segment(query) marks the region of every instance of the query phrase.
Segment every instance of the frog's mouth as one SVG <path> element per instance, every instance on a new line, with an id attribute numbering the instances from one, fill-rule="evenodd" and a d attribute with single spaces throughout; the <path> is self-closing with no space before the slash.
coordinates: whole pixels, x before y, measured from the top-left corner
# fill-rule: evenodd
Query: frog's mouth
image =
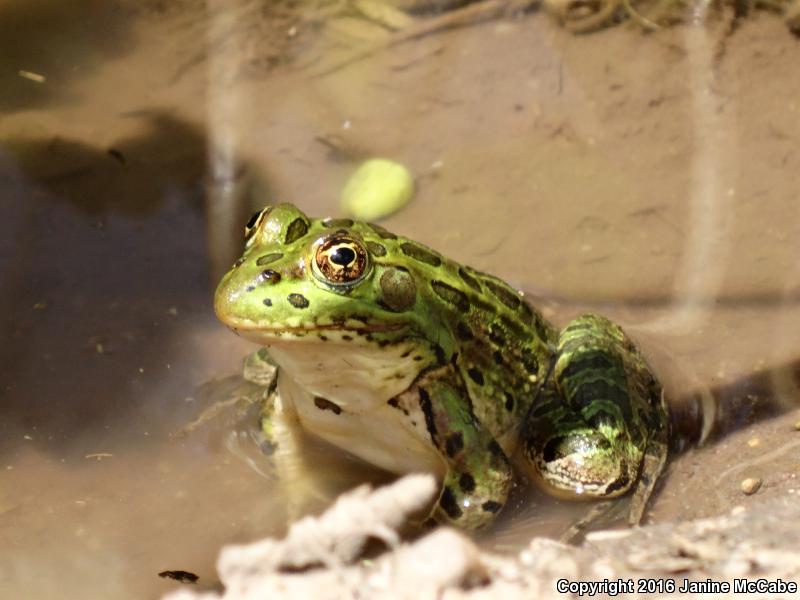
<path id="1" fill-rule="evenodd" d="M 352 319 L 342 323 L 328 323 L 322 324 L 308 323 L 292 324 L 262 323 L 245 319 L 229 319 L 224 320 L 225 325 L 235 333 L 252 341 L 260 343 L 274 342 L 276 340 L 302 340 L 308 338 L 316 338 L 325 341 L 331 340 L 350 341 L 358 337 L 363 337 L 378 333 L 390 333 L 400 331 L 406 327 L 402 324 L 370 323 Z"/>

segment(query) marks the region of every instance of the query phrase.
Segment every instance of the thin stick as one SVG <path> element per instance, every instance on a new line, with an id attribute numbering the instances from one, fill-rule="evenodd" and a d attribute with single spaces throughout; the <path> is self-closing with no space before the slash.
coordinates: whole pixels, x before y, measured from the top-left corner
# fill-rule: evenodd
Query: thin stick
<path id="1" fill-rule="evenodd" d="M 452 29 L 470 26 L 497 18 L 512 10 L 525 9 L 535 4 L 538 0 L 486 0 L 486 1 L 469 5 L 410 27 L 393 35 L 380 45 L 358 52 L 354 55 L 323 70 L 311 75 L 312 78 L 319 78 L 333 73 L 355 63 L 373 56 L 393 47 L 437 33 Z"/>

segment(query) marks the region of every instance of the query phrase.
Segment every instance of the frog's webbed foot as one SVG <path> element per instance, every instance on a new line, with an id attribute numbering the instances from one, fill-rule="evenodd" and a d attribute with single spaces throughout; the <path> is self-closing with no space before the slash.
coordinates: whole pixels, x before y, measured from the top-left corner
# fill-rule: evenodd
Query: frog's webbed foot
<path id="1" fill-rule="evenodd" d="M 560 334 L 553 384 L 545 387 L 537 401 L 523 435 L 525 455 L 533 464 L 535 476 L 548 489 L 561 496 L 611 498 L 633 490 L 628 519 L 630 523 L 638 523 L 666 460 L 668 436 L 668 420 L 661 388 L 641 355 L 621 329 L 606 319 L 596 315 L 586 315 L 571 322 Z"/>
<path id="2" fill-rule="evenodd" d="M 245 357 L 242 376 L 232 376 L 220 382 L 210 382 L 200 388 L 199 395 L 208 397 L 208 403 L 201 413 L 190 422 L 171 434 L 172 437 L 185 437 L 213 422 L 222 420 L 233 427 L 250 414 L 257 405 L 270 402 L 269 397 L 274 391 L 277 379 L 277 368 L 270 360 L 264 348 Z"/>
<path id="3" fill-rule="evenodd" d="M 513 474 L 509 462 L 500 446 L 473 415 L 468 394 L 460 377 L 451 365 L 430 373 L 417 383 L 421 407 L 433 442 L 446 465 L 446 471 L 440 496 L 432 515 L 439 522 L 452 523 L 462 528 L 475 529 L 488 525 L 505 504 L 513 482 Z"/>
<path id="4" fill-rule="evenodd" d="M 620 509 L 620 503 L 611 500 L 594 503 L 584 516 L 579 519 L 568 526 L 564 532 L 558 537 L 559 541 L 563 543 L 576 545 L 581 543 L 588 532 L 610 525 L 619 520 L 623 514 Z"/>

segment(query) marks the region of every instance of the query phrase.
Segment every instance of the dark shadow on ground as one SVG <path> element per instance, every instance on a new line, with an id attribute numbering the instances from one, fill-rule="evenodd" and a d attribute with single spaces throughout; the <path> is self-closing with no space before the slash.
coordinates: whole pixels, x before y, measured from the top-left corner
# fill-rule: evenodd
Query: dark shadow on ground
<path id="1" fill-rule="evenodd" d="M 138 404 L 144 402 L 155 380 L 167 378 L 179 390 L 190 389 L 189 374 L 169 372 L 170 364 L 188 341 L 183 333 L 197 320 L 212 319 L 204 215 L 201 209 L 206 156 L 205 132 L 165 113 L 143 115 L 142 133 L 106 148 L 64 139 L 17 140 L 0 147 L 0 244 L 0 380 L 0 451 L 18 443 L 23 434 L 45 442 L 52 451 L 87 429 L 104 427 L 120 419 L 130 419 L 135 430 Z"/>

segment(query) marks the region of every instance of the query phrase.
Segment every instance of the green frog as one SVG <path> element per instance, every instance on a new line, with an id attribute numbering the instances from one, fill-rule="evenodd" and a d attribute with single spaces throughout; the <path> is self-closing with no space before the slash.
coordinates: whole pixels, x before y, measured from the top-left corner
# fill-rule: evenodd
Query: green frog
<path id="1" fill-rule="evenodd" d="M 271 443 L 280 450 L 288 470 L 302 468 L 302 435 L 307 431 L 391 473 L 430 472 L 440 477 L 441 492 L 431 514 L 437 521 L 475 530 L 491 523 L 506 504 L 516 470 L 560 497 L 607 499 L 633 491 L 628 520 L 637 523 L 666 459 L 669 422 L 661 387 L 642 355 L 618 325 L 593 313 L 576 318 L 559 332 L 517 290 L 495 277 L 447 259 L 430 248 L 371 223 L 342 219 L 311 219 L 292 204 L 278 204 L 255 213 L 245 228 L 245 251 L 221 281 L 214 296 L 217 317 L 232 330 L 264 347 L 266 354 L 254 355 L 277 365 L 276 389 L 263 408 L 262 427 Z"/>

